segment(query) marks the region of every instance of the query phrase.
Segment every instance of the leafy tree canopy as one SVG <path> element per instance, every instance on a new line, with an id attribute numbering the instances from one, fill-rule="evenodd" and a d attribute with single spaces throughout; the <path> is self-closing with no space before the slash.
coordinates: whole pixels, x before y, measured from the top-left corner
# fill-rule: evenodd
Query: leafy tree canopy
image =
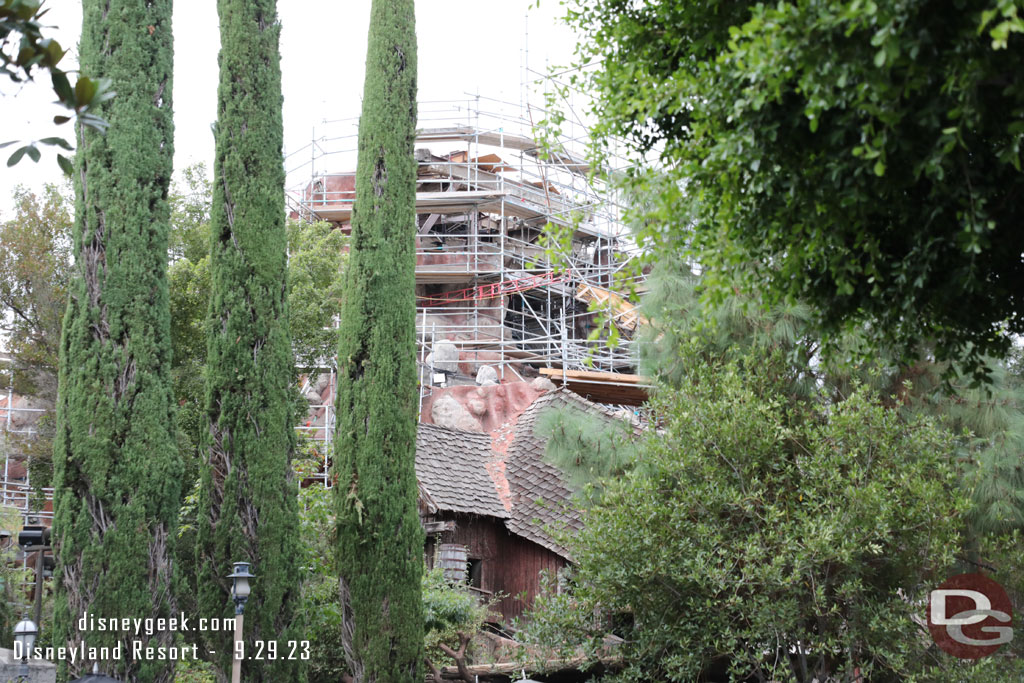
<path id="1" fill-rule="evenodd" d="M 50 184 L 44 187 L 41 193 L 33 193 L 22 187 L 16 188 L 13 195 L 15 209 L 12 217 L 0 223 L 0 304 L 4 308 L 0 320 L 0 329 L 6 337 L 4 345 L 14 358 L 13 387 L 18 392 L 51 402 L 56 399 L 56 379 L 61 323 L 66 306 L 67 290 L 71 267 L 72 231 L 71 200 L 60 186 Z"/>
<path id="2" fill-rule="evenodd" d="M 302 369 L 332 366 L 337 339 L 336 317 L 340 309 L 344 276 L 348 259 L 347 246 L 349 238 L 326 222 L 313 223 L 291 222 L 288 228 L 289 254 L 289 301 L 293 334 L 293 345 L 297 366 Z"/>
<path id="3" fill-rule="evenodd" d="M 417 394 L 415 355 L 415 258 L 412 250 L 415 234 L 416 163 L 413 156 L 416 125 L 417 50 L 414 0 L 372 0 L 362 110 L 359 123 L 355 205 L 352 220 L 352 240 L 339 328 L 335 456 L 337 512 L 337 553 L 343 609 L 342 635 L 350 676 L 357 683 L 381 680 L 417 680 L 423 678 L 424 634 L 420 556 L 425 539 L 418 518 L 418 495 L 415 469 Z"/>
<path id="4" fill-rule="evenodd" d="M 299 490 L 302 587 L 302 609 L 306 622 L 306 637 L 310 642 L 311 653 L 308 674 L 308 683 L 334 683 L 344 678 L 347 669 L 342 642 L 342 606 L 338 589 L 338 560 L 332 549 L 336 539 L 336 526 L 332 490 L 313 483 Z M 482 601 L 464 585 L 446 581 L 442 568 L 428 569 L 424 566 L 421 583 L 424 618 L 424 644 L 428 666 L 454 665 L 457 661 L 446 653 L 456 653 L 466 637 L 475 634 L 488 618 L 492 601 Z M 313 477 L 322 467 L 321 456 L 309 441 L 299 446 L 309 458 L 297 462 L 297 469 L 303 477 Z"/>
<path id="5" fill-rule="evenodd" d="M 610 628 L 626 638 L 624 679 L 694 680 L 700 670 L 712 680 L 806 680 L 863 673 L 873 680 L 954 680 L 957 676 L 954 662 L 927 649 L 927 635 L 917 636 L 910 616 L 921 612 L 892 594 L 897 591 L 913 602 L 938 575 L 988 570 L 1018 601 L 1022 591 L 1019 535 L 1024 516 L 1024 485 L 1019 468 L 1024 399 L 1018 361 L 990 362 L 992 383 L 986 390 L 960 384 L 952 397 L 941 384 L 942 366 L 922 357 L 902 369 L 884 357 L 857 366 L 823 357 L 807 305 L 765 307 L 738 295 L 713 306 L 701 301 L 701 279 L 680 261 L 663 261 L 651 273 L 643 308 L 652 323 L 643 337 L 641 368 L 665 389 L 652 407 L 652 433 L 632 443 L 573 414 L 545 413 L 539 427 L 548 438 L 547 454 L 575 482 L 584 481 L 600 495 L 589 497 L 583 534 L 568 541 L 579 564 L 572 592 L 543 596 L 523 638 L 534 644 L 562 646 L 567 657 L 582 643 L 594 660 L 608 653 L 604 636 Z M 1018 667 L 1019 649 L 1008 649 L 997 659 L 963 673 L 960 680 L 1000 680 L 1007 667 Z M 838 342 L 843 349 L 857 346 L 857 336 L 847 335 Z M 595 606 L 615 617 L 594 624 Z M 938 545 L 924 548 L 921 529 Z M 936 508 L 934 495 L 948 501 Z"/>
<path id="6" fill-rule="evenodd" d="M 33 80 L 35 70 L 44 70 L 49 72 L 57 103 L 72 113 L 82 125 L 101 132 L 106 130 L 108 123 L 95 112 L 102 103 L 114 97 L 110 79 L 93 79 L 80 75 L 73 87 L 67 73 L 59 65 L 67 52 L 56 39 L 45 37 L 41 19 L 50 10 L 44 9 L 42 0 L 0 0 L 0 76 L 6 76 L 13 84 Z M 14 166 L 26 155 L 35 162 L 39 161 L 41 154 L 37 144 L 49 145 L 72 151 L 73 147 L 62 137 L 47 137 L 19 147 L 8 159 L 7 166 Z M 71 161 L 63 155 L 58 154 L 58 163 L 65 174 L 71 174 Z M 56 115 L 53 123 L 62 124 L 72 120 L 72 116 Z M 18 141 L 0 142 L 0 148 L 11 145 Z"/>
<path id="7" fill-rule="evenodd" d="M 620 136 L 660 159 L 659 172 L 633 171 L 626 183 L 638 189 L 657 187 L 657 200 L 645 213 L 641 238 L 659 254 L 690 253 L 702 266 L 713 297 L 727 296 L 737 281 L 772 300 L 803 301 L 813 308 L 814 322 L 833 337 L 844 328 L 864 325 L 874 346 L 892 346 L 909 359 L 923 340 L 933 340 L 937 359 L 964 358 L 977 377 L 984 376 L 983 355 L 1005 356 L 1013 334 L 1024 333 L 1022 203 L 1021 145 L 1024 140 L 1024 23 L 1021 0 L 968 0 L 951 4 L 912 0 L 794 1 L 776 3 L 603 0 L 570 0 L 567 20 L 584 36 L 576 52 L 580 68 L 566 85 L 593 94 L 599 153 Z"/>
<path id="8" fill-rule="evenodd" d="M 812 309 L 802 304 L 765 306 L 755 297 L 735 295 L 713 305 L 702 301 L 703 280 L 679 261 L 657 263 L 648 281 L 643 307 L 652 324 L 642 333 L 641 370 L 671 389 L 684 386 L 697 358 L 679 351 L 696 337 L 701 340 L 703 354 L 699 362 L 739 361 L 751 354 L 782 353 L 788 364 L 786 394 L 792 402 L 823 395 L 831 402 L 842 402 L 860 382 L 907 418 L 936 417 L 955 439 L 955 449 L 949 454 L 961 474 L 964 490 L 970 492 L 973 505 L 968 517 L 971 538 L 1024 528 L 1024 472 L 1020 466 L 1020 455 L 1024 447 L 1024 382 L 1017 359 L 1019 349 L 1007 360 L 983 359 L 990 384 L 976 388 L 964 377 L 951 382 L 942 378 L 950 376 L 949 363 L 936 363 L 923 345 L 911 362 L 900 366 L 893 354 L 878 349 L 872 359 L 855 363 L 847 362 L 863 349 L 863 337 L 857 330 L 835 338 L 832 353 L 822 354 L 821 338 L 814 326 Z M 590 452 L 574 455 L 573 443 L 555 438 L 548 444 L 570 452 L 558 462 L 563 465 L 574 457 L 587 461 L 596 457 Z"/>
<path id="9" fill-rule="evenodd" d="M 573 595 L 560 601 L 570 633 L 588 632 L 578 616 L 598 606 L 618 617 L 618 631 L 624 636 L 625 680 L 690 680 L 717 672 L 712 680 L 852 680 L 856 670 L 871 680 L 891 680 L 919 673 L 935 663 L 913 618 L 926 585 L 945 576 L 959 547 L 960 517 L 968 507 L 949 454 L 955 449 L 951 435 L 927 419 L 905 420 L 862 386 L 838 404 L 822 393 L 795 400 L 791 394 L 792 368 L 781 351 L 749 353 L 738 359 L 713 361 L 699 342 L 688 341 L 681 349 L 690 362 L 682 383 L 653 404 L 659 426 L 641 446 L 637 465 L 620 478 L 608 481 L 603 496 L 583 513 L 585 528 L 571 546 L 578 568 Z M 536 631 L 552 634 L 550 611 L 540 616 Z"/>

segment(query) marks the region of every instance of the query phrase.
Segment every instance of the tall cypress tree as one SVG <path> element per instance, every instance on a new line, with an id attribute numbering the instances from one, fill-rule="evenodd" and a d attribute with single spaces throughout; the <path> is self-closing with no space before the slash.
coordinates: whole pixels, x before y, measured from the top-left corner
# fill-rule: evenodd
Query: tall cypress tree
<path id="1" fill-rule="evenodd" d="M 275 0 L 218 0 L 221 40 L 213 204 L 211 212 L 211 297 L 209 313 L 206 408 L 209 423 L 200 496 L 200 520 L 197 530 L 199 606 L 204 617 L 233 615 L 230 580 L 224 578 L 235 561 L 250 561 L 257 578 L 245 610 L 245 641 L 279 641 L 278 660 L 246 660 L 245 681 L 291 682 L 301 678 L 300 661 L 287 659 L 286 640 L 295 638 L 294 622 L 299 580 L 296 543 L 298 532 L 297 490 L 290 463 L 295 446 L 291 384 L 293 365 L 288 324 L 284 192 L 282 108 L 278 23 Z M 204 637 L 222 669 L 229 669 L 231 660 L 230 633 L 205 633 Z"/>
<path id="2" fill-rule="evenodd" d="M 343 608 L 343 644 L 354 681 L 410 681 L 423 679 L 423 621 L 420 588 L 424 536 L 418 521 L 415 458 L 417 383 L 415 371 L 415 209 L 416 167 L 413 153 L 416 119 L 416 44 L 413 0 L 373 0 L 361 119 L 350 259 L 342 308 L 338 363 L 336 462 L 338 501 L 338 546 Z"/>
<path id="3" fill-rule="evenodd" d="M 130 640 L 153 646 L 169 644 L 172 633 L 138 634 L 78 630 L 81 616 L 146 618 L 171 614 L 169 550 L 179 504 L 181 468 L 175 444 L 170 369 L 170 321 L 166 272 L 169 219 L 168 193 L 173 157 L 171 0 L 84 0 L 80 53 L 83 71 L 111 79 L 118 96 L 100 109 L 110 126 L 105 136 L 80 127 L 75 174 L 77 201 L 74 235 L 75 267 L 61 341 L 58 412 L 54 451 L 54 530 L 59 581 L 54 621 L 54 645 L 113 645 L 120 636 L 126 648 L 123 659 L 101 663 L 106 670 L 127 681 L 170 681 L 173 662 L 133 658 Z M 90 663 L 62 661 L 62 677 L 92 668 Z"/>

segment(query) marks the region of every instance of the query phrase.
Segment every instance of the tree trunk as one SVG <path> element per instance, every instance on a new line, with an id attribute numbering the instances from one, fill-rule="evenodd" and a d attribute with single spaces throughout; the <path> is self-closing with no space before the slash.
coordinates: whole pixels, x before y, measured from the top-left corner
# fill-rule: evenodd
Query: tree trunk
<path id="1" fill-rule="evenodd" d="M 460 642 L 458 650 L 454 650 L 442 643 L 438 643 L 438 648 L 454 661 L 460 676 L 465 683 L 474 683 L 474 677 L 469 671 L 467 666 L 465 653 L 472 636 L 463 632 L 459 632 L 458 635 Z"/>

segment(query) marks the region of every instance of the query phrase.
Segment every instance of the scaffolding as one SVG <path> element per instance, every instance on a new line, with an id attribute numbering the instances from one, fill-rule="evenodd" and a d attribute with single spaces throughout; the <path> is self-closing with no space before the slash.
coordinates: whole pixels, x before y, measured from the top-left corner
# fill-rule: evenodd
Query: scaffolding
<path id="1" fill-rule="evenodd" d="M 25 520 L 32 518 L 32 522 L 49 524 L 52 517 L 52 489 L 44 488 L 37 490 L 32 487 L 27 459 L 22 451 L 25 444 L 37 437 L 39 419 L 51 411 L 34 403 L 30 398 L 19 395 L 13 388 L 13 376 L 14 361 L 7 353 L 0 353 L 0 362 L 8 379 L 7 386 L 0 389 L 0 445 L 3 455 L 2 479 L 0 483 L 0 505 L 8 509 L 17 510 Z"/>
<path id="2" fill-rule="evenodd" d="M 567 126 L 570 133 L 540 142 L 534 137 L 534 116 L 548 116 L 544 110 L 477 96 L 466 101 L 420 102 L 415 152 L 417 162 L 416 317 L 422 400 L 437 384 L 470 383 L 481 366 L 492 366 L 503 383 L 544 375 L 598 401 L 615 404 L 638 403 L 646 384 L 636 373 L 635 334 L 644 319 L 624 293 L 643 286 L 632 264 L 639 252 L 623 219 L 624 208 L 618 191 L 603 179 L 625 171 L 628 160 L 609 159 L 618 166 L 593 175 L 585 153 L 588 132 L 576 120 Z M 296 165 L 289 170 L 288 202 L 293 215 L 308 221 L 327 221 L 348 232 L 355 198 L 356 118 L 327 122 L 310 144 L 288 157 Z M 329 451 L 335 368 L 325 361 L 329 382 L 315 376 L 305 379 L 304 390 L 311 405 L 310 418 L 302 428 Z M 432 353 L 441 342 L 458 349 L 458 370 L 438 373 Z M 555 254 L 542 236 L 551 225 L 571 234 L 568 250 Z M 615 326 L 619 343 L 612 348 L 608 343 L 608 325 Z"/>

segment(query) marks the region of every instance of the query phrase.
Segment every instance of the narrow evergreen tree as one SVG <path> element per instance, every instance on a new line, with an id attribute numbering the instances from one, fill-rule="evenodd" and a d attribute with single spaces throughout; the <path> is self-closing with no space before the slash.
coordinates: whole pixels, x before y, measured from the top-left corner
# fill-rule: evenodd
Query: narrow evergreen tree
<path id="1" fill-rule="evenodd" d="M 296 638 L 294 619 L 299 580 L 296 546 L 298 531 L 297 490 L 290 465 L 295 443 L 290 384 L 293 372 L 287 308 L 282 109 L 278 23 L 275 0 L 218 0 L 221 40 L 213 204 L 211 212 L 211 296 L 209 313 L 206 406 L 209 423 L 199 505 L 201 515 L 197 530 L 198 598 L 202 616 L 232 616 L 231 581 L 225 578 L 235 561 L 250 561 L 257 578 L 245 609 L 245 640 L 278 641 L 280 658 L 244 662 L 245 681 L 275 683 L 301 680 L 300 661 L 287 658 L 287 640 Z M 231 633 L 204 633 L 208 646 L 222 670 L 231 668 Z"/>
<path id="2" fill-rule="evenodd" d="M 413 153 L 416 119 L 416 48 L 413 0 L 374 0 L 372 4 L 361 121 L 350 260 L 342 309 L 338 363 L 336 462 L 338 501 L 338 545 L 343 611 L 343 644 L 354 681 L 414 681 L 423 679 L 423 622 L 420 586 L 424 537 L 418 520 L 415 457 L 417 382 L 415 371 L 415 205 L 416 167 Z"/>
<path id="3" fill-rule="evenodd" d="M 59 593 L 53 623 L 55 645 L 114 645 L 120 638 L 125 647 L 124 658 L 100 663 L 107 671 L 126 681 L 170 681 L 173 662 L 133 657 L 130 641 L 137 640 L 148 646 L 169 645 L 172 633 L 112 633 L 78 629 L 82 616 L 143 618 L 170 616 L 170 548 L 179 503 L 180 465 L 175 444 L 170 369 L 170 336 L 167 270 L 169 210 L 167 201 L 173 154 L 171 0 L 84 0 L 81 51 L 82 70 L 109 79 L 118 95 L 98 112 L 111 124 L 105 135 L 80 128 L 75 175 L 77 200 L 74 239 L 75 264 L 60 350 L 58 421 L 54 444 L 55 530 Z M 91 662 L 60 662 L 62 678 L 91 669 Z"/>

